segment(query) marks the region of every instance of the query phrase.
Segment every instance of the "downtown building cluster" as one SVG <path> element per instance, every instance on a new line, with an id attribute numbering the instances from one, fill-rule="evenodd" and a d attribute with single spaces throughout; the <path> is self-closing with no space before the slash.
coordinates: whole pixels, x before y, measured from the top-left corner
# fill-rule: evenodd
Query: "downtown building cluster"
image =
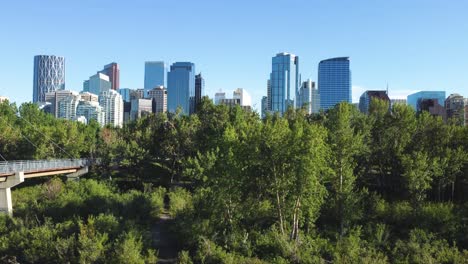
<path id="1" fill-rule="evenodd" d="M 177 112 L 187 115 L 195 113 L 198 105 L 205 94 L 205 81 L 201 74 L 196 74 L 194 62 L 176 62 L 169 66 L 162 61 L 146 61 L 144 69 L 144 88 L 133 89 L 120 87 L 120 71 L 117 62 L 110 63 L 83 82 L 83 87 L 81 93 L 65 89 L 65 58 L 56 56 L 40 55 L 34 57 L 34 72 L 33 101 L 37 103 L 46 111 L 57 117 L 87 123 L 91 120 L 95 120 L 101 125 L 121 126 L 126 122 L 152 113 Z M 267 95 L 261 98 L 261 111 L 263 118 L 268 113 L 283 113 L 289 108 L 303 108 L 310 114 L 328 110 L 341 102 L 352 103 L 352 81 L 349 57 L 339 57 L 322 60 L 318 65 L 317 83 L 309 79 L 301 80 L 299 56 L 284 52 L 272 57 L 271 72 L 267 81 Z M 369 90 L 364 92 L 356 105 L 362 113 L 368 113 L 371 101 L 375 98 L 389 102 L 390 107 L 398 103 L 411 105 L 417 112 L 426 111 L 436 116 L 441 116 L 444 120 L 455 119 L 461 124 L 468 125 L 468 99 L 458 94 L 452 94 L 446 98 L 444 91 L 423 91 L 412 94 L 405 99 L 389 99 L 388 90 Z M 214 103 L 230 106 L 238 105 L 251 112 L 251 97 L 245 89 L 239 88 L 234 90 L 230 99 L 221 90 L 214 95 Z M 7 99 L 0 96 L 0 101 Z"/>
<path id="2" fill-rule="evenodd" d="M 321 110 L 326 110 L 341 102 L 352 102 L 352 92 L 350 64 L 349 57 L 338 57 L 320 61 L 318 68 L 318 88 L 315 82 L 308 80 L 302 80 L 299 68 L 299 57 L 293 54 L 283 52 L 278 54 L 272 58 L 272 68 L 269 79 L 267 81 L 267 95 L 262 98 L 262 116 L 266 116 L 267 113 L 272 113 L 277 112 L 282 114 L 289 108 L 304 108 L 308 114 L 317 113 Z"/>

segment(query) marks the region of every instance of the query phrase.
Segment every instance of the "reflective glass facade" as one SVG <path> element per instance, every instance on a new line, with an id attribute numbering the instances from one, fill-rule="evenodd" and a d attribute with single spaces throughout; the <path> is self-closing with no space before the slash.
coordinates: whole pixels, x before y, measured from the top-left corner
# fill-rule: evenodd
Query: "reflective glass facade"
<path id="1" fill-rule="evenodd" d="M 299 57 L 288 53 L 280 53 L 272 58 L 272 71 L 270 75 L 270 84 L 269 91 L 272 96 L 268 96 L 268 100 L 270 100 L 270 107 L 273 112 L 278 112 L 282 114 L 286 111 L 289 106 L 294 107 L 294 100 L 297 95 L 299 87 Z"/>
<path id="2" fill-rule="evenodd" d="M 34 65 L 33 88 L 33 102 L 45 102 L 45 94 L 49 92 L 53 92 L 59 90 L 65 90 L 65 59 L 66 58 L 52 55 L 39 55 L 34 57 Z"/>
<path id="3" fill-rule="evenodd" d="M 407 104 L 414 108 L 412 109 L 418 110 L 418 101 L 420 101 L 426 99 L 437 99 L 438 103 L 438 104 L 443 106 L 446 98 L 446 94 L 445 91 L 421 91 L 407 96 Z"/>
<path id="4" fill-rule="evenodd" d="M 326 110 L 333 107 L 340 102 L 352 102 L 351 79 L 350 62 L 348 57 L 342 57 L 338 58 L 334 58 L 321 61 L 318 68 L 318 87 L 320 95 L 320 109 Z"/>
<path id="5" fill-rule="evenodd" d="M 145 63 L 144 85 L 145 97 L 149 96 L 148 95 L 148 91 L 159 86 L 162 86 L 167 87 L 166 79 L 167 73 L 167 68 L 166 64 L 162 61 L 149 61 Z"/>
<path id="6" fill-rule="evenodd" d="M 181 106 L 183 114 L 190 114 L 194 112 L 195 84 L 195 64 L 188 62 L 177 62 L 171 65 L 170 70 L 168 74 L 168 85 L 167 89 L 168 107 L 168 112 L 176 112 L 177 107 Z"/>

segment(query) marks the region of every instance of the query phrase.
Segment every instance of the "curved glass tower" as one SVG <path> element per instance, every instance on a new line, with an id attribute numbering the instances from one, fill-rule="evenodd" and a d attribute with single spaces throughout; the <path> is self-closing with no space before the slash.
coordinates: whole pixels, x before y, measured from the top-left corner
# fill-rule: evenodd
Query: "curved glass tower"
<path id="1" fill-rule="evenodd" d="M 333 107 L 340 102 L 352 102 L 351 81 L 351 74 L 349 57 L 340 57 L 323 60 L 319 63 L 318 72 L 318 87 L 320 95 L 320 109 L 326 110 Z"/>
<path id="2" fill-rule="evenodd" d="M 33 102 L 45 102 L 45 94 L 49 92 L 53 92 L 57 90 L 65 90 L 65 59 L 66 58 L 52 55 L 38 55 L 34 57 L 34 59 Z"/>

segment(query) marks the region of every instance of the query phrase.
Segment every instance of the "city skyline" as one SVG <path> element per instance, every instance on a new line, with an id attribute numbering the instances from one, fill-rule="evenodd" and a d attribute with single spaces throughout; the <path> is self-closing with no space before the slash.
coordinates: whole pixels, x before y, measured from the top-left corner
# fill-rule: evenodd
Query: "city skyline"
<path id="1" fill-rule="evenodd" d="M 468 64 L 463 58 L 468 56 L 467 39 L 461 32 L 466 32 L 468 24 L 463 18 L 463 11 L 468 7 L 467 3 L 439 3 L 435 1 L 395 1 L 391 3 L 374 3 L 367 1 L 355 1 L 346 3 L 315 1 L 311 3 L 296 1 L 290 5 L 277 7 L 259 2 L 218 3 L 214 2 L 178 4 L 141 1 L 108 5 L 106 1 L 89 5 L 85 1 L 78 3 L 44 2 L 24 1 L 30 4 L 10 2 L 3 4 L 0 14 L 0 22 L 11 26 L 0 29 L 1 33 L 7 37 L 0 50 L 0 56 L 5 59 L 0 62 L 0 94 L 20 103 L 31 100 L 32 74 L 32 56 L 40 54 L 48 54 L 66 57 L 66 89 L 79 91 L 83 80 L 96 70 L 111 62 L 118 62 L 121 73 L 120 87 L 144 88 L 144 73 L 142 66 L 145 61 L 164 61 L 169 64 L 178 61 L 193 61 L 206 80 L 206 94 L 212 97 L 218 89 L 231 90 L 241 86 L 251 92 L 254 108 L 260 110 L 260 100 L 265 94 L 265 84 L 271 70 L 271 56 L 280 52 L 289 52 L 300 56 L 302 80 L 310 79 L 317 82 L 317 69 L 319 61 L 332 57 L 349 56 L 352 61 L 353 81 L 353 102 L 357 102 L 363 91 L 386 89 L 388 83 L 390 98 L 401 98 L 420 90 L 445 90 L 446 94 L 457 93 L 468 96 L 468 78 L 464 77 Z M 103 7 L 122 18 L 114 22 L 117 30 L 105 35 L 94 29 L 96 25 L 102 24 L 103 20 L 100 16 Z M 310 10 L 314 19 L 298 15 L 295 24 L 276 21 L 271 14 L 283 10 L 292 13 Z M 206 9 L 211 11 L 209 17 L 197 19 L 190 28 L 184 28 L 185 20 L 181 19 Z M 158 34 L 151 35 L 153 24 L 150 14 L 158 11 Z M 272 33 L 278 30 L 288 30 L 292 38 L 277 38 Z M 43 20 L 33 19 L 38 10 L 43 11 Z M 84 21 L 78 16 L 85 12 L 88 18 Z M 190 44 L 187 49 L 187 39 L 198 39 Z M 239 20 L 236 14 L 242 11 L 244 17 Z M 60 31 L 60 39 L 50 37 Z M 326 19 L 331 23 L 314 23 Z M 84 34 L 89 34 L 88 38 L 79 38 Z M 30 27 L 33 23 L 39 30 Z M 118 39 L 111 43 L 108 39 Z M 247 39 L 248 45 L 243 44 Z"/>

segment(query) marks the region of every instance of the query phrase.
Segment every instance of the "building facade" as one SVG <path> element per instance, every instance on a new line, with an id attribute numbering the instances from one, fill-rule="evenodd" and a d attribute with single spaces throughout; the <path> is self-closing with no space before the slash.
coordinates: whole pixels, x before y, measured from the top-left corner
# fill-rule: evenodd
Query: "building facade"
<path id="1" fill-rule="evenodd" d="M 172 64 L 170 68 L 170 72 L 168 74 L 168 86 L 167 90 L 168 102 L 168 112 L 175 112 L 178 107 L 181 107 L 183 114 L 190 114 L 194 113 L 195 81 L 195 64 L 188 62 L 177 62 Z"/>
<path id="2" fill-rule="evenodd" d="M 162 61 L 149 61 L 145 62 L 144 85 L 144 92 L 145 90 L 144 98 L 148 97 L 147 96 L 148 91 L 156 87 L 161 86 L 167 87 L 167 83 L 166 79 L 167 73 L 167 68 L 166 64 Z"/>
<path id="3" fill-rule="evenodd" d="M 103 70 L 102 70 L 97 73 L 101 73 L 107 75 L 109 78 L 110 83 L 111 81 L 111 89 L 114 90 L 118 90 L 120 87 L 120 70 L 118 64 L 114 62 L 111 63 L 106 65 L 105 65 Z"/>
<path id="4" fill-rule="evenodd" d="M 468 105 L 468 98 L 464 98 L 464 97 L 458 94 L 450 94 L 445 101 L 445 108 L 447 115 L 447 119 L 451 119 L 457 124 L 466 126 L 467 124 L 468 126 L 468 120 L 466 119 L 467 115 L 465 111 Z"/>
<path id="5" fill-rule="evenodd" d="M 314 82 L 309 79 L 309 80 L 306 81 L 302 83 L 301 87 L 299 90 L 298 94 L 297 103 L 298 107 L 302 107 L 305 108 L 307 113 L 310 114 L 314 113 L 318 113 L 320 108 L 320 96 Z"/>
<path id="6" fill-rule="evenodd" d="M 221 101 L 221 100 L 226 98 L 226 93 L 221 91 L 219 91 L 215 93 L 214 103 L 215 105 L 219 105 Z"/>
<path id="7" fill-rule="evenodd" d="M 369 109 L 372 99 L 377 99 L 385 101 L 389 103 L 389 108 L 390 106 L 390 100 L 388 96 L 387 91 L 383 90 L 378 90 L 372 91 L 368 90 L 363 93 L 360 97 L 359 104 L 359 108 L 360 112 L 367 114 L 369 113 Z"/>
<path id="8" fill-rule="evenodd" d="M 271 111 L 283 114 L 289 107 L 295 107 L 294 102 L 296 95 L 297 97 L 299 86 L 299 57 L 293 54 L 285 53 L 280 53 L 272 58 L 272 70 L 270 76 L 270 82 L 269 91 L 271 96 L 268 97 L 270 101 Z"/>
<path id="9" fill-rule="evenodd" d="M 420 103 L 426 99 L 436 99 L 439 105 L 444 105 L 445 98 L 445 91 L 421 91 L 407 96 L 407 104 L 417 111 L 421 111 Z"/>
<path id="10" fill-rule="evenodd" d="M 104 126 L 106 121 L 106 118 L 105 113 L 102 108 L 99 104 L 98 102 L 94 102 L 86 101 L 81 100 L 78 104 L 76 112 L 76 118 L 77 120 L 86 121 L 85 124 L 90 124 L 88 123 L 92 120 L 96 120 L 99 124 L 100 126 Z"/>
<path id="11" fill-rule="evenodd" d="M 233 91 L 233 99 L 239 99 L 240 101 L 240 105 L 243 106 L 252 106 L 252 102 L 250 94 L 244 89 L 242 88 L 237 88 L 237 89 Z"/>
<path id="12" fill-rule="evenodd" d="M 153 103 L 153 112 L 156 113 L 163 113 L 167 112 L 167 90 L 163 86 L 159 86 L 149 91 L 149 98 L 152 99 Z"/>
<path id="13" fill-rule="evenodd" d="M 130 120 L 135 120 L 139 118 L 143 117 L 152 113 L 152 100 L 148 99 L 134 99 L 131 101 Z"/>
<path id="14" fill-rule="evenodd" d="M 78 93 L 74 91 L 66 90 L 57 90 L 57 91 L 46 93 L 45 97 L 45 101 L 50 103 L 51 104 L 51 108 L 50 113 L 56 117 L 59 117 L 59 103 L 64 100 L 68 98 L 68 96 L 73 95 L 78 95 Z"/>
<path id="15" fill-rule="evenodd" d="M 118 90 L 119 94 L 123 97 L 121 98 L 126 102 L 130 102 L 131 100 L 131 96 L 130 98 L 131 92 L 132 90 L 128 88 L 119 88 Z"/>
<path id="16" fill-rule="evenodd" d="M 84 81 L 83 86 L 83 91 L 85 92 L 89 92 L 98 95 L 106 91 L 111 90 L 112 84 L 109 79 L 109 76 L 106 75 L 101 73 L 97 73 L 89 78 L 89 80 Z"/>
<path id="17" fill-rule="evenodd" d="M 320 94 L 320 109 L 327 110 L 332 107 L 341 102 L 345 102 L 352 103 L 352 89 L 350 65 L 349 57 L 339 57 L 337 58 L 333 58 L 321 61 L 318 66 L 318 91 Z"/>
<path id="18" fill-rule="evenodd" d="M 58 102 L 58 110 L 57 117 L 69 120 L 76 120 L 76 113 L 78 105 L 81 99 L 81 95 L 77 94 L 73 93 L 75 94 L 71 94 L 62 100 Z"/>
<path id="19" fill-rule="evenodd" d="M 98 102 L 98 95 L 87 92 L 81 92 L 80 94 L 81 100 L 92 102 Z"/>
<path id="20" fill-rule="evenodd" d="M 205 86 L 204 80 L 200 72 L 199 74 L 195 76 L 195 97 L 194 102 L 195 106 L 195 110 L 196 112 L 199 104 L 200 104 L 201 100 L 204 95 L 204 84 Z"/>
<path id="21" fill-rule="evenodd" d="M 33 102 L 45 102 L 45 93 L 52 92 L 65 89 L 65 58 L 63 57 L 51 55 L 38 55 L 34 57 L 34 65 L 33 88 Z"/>
<path id="22" fill-rule="evenodd" d="M 103 91 L 99 96 L 99 103 L 105 113 L 105 124 L 107 125 L 109 124 L 115 127 L 122 127 L 123 123 L 124 107 L 124 103 L 121 95 L 117 91 L 113 90 Z"/>

